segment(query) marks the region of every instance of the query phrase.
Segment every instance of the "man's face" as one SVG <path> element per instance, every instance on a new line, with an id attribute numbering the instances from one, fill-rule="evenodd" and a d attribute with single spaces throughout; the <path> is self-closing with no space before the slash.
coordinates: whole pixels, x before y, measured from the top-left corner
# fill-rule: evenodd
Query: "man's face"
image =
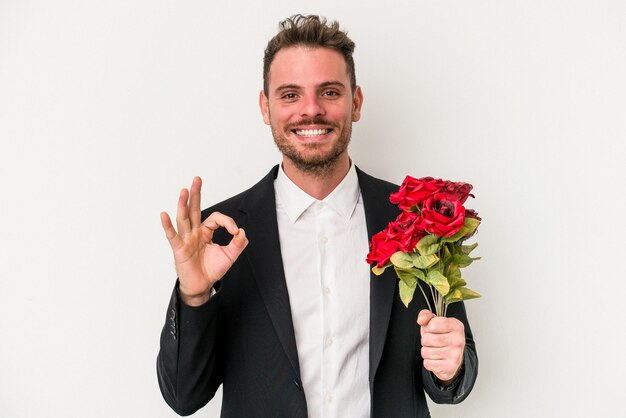
<path id="1" fill-rule="evenodd" d="M 352 122 L 359 120 L 362 101 L 362 94 L 359 87 L 352 93 L 345 61 L 341 54 L 331 49 L 323 48 L 291 47 L 280 50 L 276 55 L 269 71 L 268 98 L 262 91 L 260 97 L 260 105 L 265 124 L 270 125 L 276 143 L 283 156 L 304 172 L 321 174 L 342 159 L 348 160 L 347 149 L 351 134 Z"/>

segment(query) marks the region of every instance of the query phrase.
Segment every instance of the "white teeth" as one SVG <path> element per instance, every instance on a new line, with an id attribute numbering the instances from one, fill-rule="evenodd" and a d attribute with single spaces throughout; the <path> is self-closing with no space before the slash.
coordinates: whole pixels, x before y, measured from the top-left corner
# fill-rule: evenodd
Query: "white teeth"
<path id="1" fill-rule="evenodd" d="M 309 137 L 321 135 L 325 135 L 330 130 L 326 129 L 314 129 L 312 130 L 297 130 L 295 131 L 297 135 L 302 136 L 307 136 Z"/>

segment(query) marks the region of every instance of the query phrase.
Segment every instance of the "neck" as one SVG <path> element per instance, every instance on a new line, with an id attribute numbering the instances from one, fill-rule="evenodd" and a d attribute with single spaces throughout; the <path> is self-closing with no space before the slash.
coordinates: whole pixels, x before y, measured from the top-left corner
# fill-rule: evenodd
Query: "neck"
<path id="1" fill-rule="evenodd" d="M 288 157 L 284 157 L 282 166 L 286 176 L 301 189 L 309 195 L 318 200 L 322 200 L 330 194 L 335 189 L 348 173 L 351 163 L 347 153 L 344 153 L 333 165 L 322 172 L 306 172 L 299 169 Z"/>

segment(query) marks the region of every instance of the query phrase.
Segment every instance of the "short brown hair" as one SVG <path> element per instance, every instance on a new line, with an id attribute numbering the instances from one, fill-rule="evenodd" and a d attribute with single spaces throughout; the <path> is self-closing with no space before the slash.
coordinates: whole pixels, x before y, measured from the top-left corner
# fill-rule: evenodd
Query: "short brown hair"
<path id="1" fill-rule="evenodd" d="M 356 81 L 354 60 L 352 56 L 355 46 L 354 42 L 347 36 L 347 32 L 340 30 L 338 21 L 327 22 L 326 18 L 315 15 L 302 15 L 298 14 L 279 22 L 279 33 L 269 41 L 264 54 L 263 79 L 265 95 L 269 97 L 269 70 L 276 54 L 280 49 L 295 46 L 306 46 L 316 48 L 329 48 L 341 53 L 345 60 L 353 93 L 356 88 Z"/>

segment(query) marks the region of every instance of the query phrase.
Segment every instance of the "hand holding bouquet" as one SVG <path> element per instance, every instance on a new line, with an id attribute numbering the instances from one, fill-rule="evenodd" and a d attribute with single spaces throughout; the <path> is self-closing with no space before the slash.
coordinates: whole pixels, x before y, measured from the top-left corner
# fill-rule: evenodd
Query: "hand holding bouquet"
<path id="1" fill-rule="evenodd" d="M 460 182 L 454 182 L 428 177 L 416 179 L 407 175 L 398 192 L 391 194 L 390 201 L 398 206 L 402 211 L 395 221 L 388 224 L 386 229 L 374 235 L 370 244 L 370 252 L 367 256 L 367 263 L 376 265 L 371 269 L 378 276 L 387 268 L 393 266 L 399 280 L 399 292 L 401 300 L 407 308 L 413 297 L 416 288 L 420 289 L 431 311 L 438 316 L 446 316 L 448 304 L 481 296 L 467 287 L 461 275 L 461 268 L 466 267 L 479 258 L 473 258 L 469 255 L 479 244 L 465 245 L 465 241 L 475 234 L 481 219 L 474 210 L 465 208 L 464 204 L 471 195 L 472 185 Z M 430 291 L 430 301 L 419 281 L 423 282 Z"/>

